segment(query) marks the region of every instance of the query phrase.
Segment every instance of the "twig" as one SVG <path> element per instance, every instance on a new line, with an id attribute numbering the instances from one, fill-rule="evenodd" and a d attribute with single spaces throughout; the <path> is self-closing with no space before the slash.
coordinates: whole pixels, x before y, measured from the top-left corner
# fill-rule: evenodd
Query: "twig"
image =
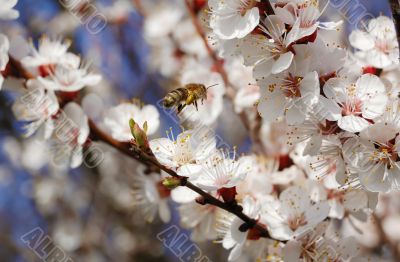
<path id="1" fill-rule="evenodd" d="M 182 183 L 181 186 L 184 186 L 188 188 L 202 196 L 205 204 L 209 204 L 220 208 L 235 215 L 244 221 L 248 226 L 248 228 L 253 228 L 259 231 L 261 237 L 267 238 L 271 238 L 265 226 L 257 222 L 243 213 L 241 206 L 236 203 L 226 203 L 209 194 L 179 175 L 173 170 L 159 163 L 155 157 L 149 155 L 138 148 L 134 144 L 127 142 L 121 142 L 114 139 L 109 135 L 99 129 L 93 121 L 89 120 L 90 131 L 92 140 L 100 140 L 119 150 L 121 152 L 145 164 L 153 164 L 173 177 L 181 179 Z"/>

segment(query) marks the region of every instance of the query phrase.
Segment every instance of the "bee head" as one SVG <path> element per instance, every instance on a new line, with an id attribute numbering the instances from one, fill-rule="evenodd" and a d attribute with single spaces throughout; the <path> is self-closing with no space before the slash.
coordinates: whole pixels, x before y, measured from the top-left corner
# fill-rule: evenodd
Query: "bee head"
<path id="1" fill-rule="evenodd" d="M 170 96 L 166 96 L 163 101 L 163 103 L 164 107 L 169 108 L 173 106 L 174 106 L 175 102 L 175 100 Z"/>

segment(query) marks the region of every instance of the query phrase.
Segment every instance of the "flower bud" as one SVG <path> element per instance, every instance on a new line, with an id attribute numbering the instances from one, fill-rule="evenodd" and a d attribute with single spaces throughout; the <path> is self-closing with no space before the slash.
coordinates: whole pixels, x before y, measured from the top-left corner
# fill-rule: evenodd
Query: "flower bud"
<path id="1" fill-rule="evenodd" d="M 162 183 L 164 186 L 171 190 L 177 188 L 175 187 L 179 187 L 181 184 L 181 179 L 174 177 L 167 177 L 169 178 L 165 178 Z"/>
<path id="2" fill-rule="evenodd" d="M 143 128 L 143 129 L 132 119 L 130 119 L 129 123 L 131 131 L 136 143 L 140 148 L 144 149 L 148 149 L 149 147 L 148 139 L 146 134 L 147 128 L 147 121 L 144 123 Z"/>

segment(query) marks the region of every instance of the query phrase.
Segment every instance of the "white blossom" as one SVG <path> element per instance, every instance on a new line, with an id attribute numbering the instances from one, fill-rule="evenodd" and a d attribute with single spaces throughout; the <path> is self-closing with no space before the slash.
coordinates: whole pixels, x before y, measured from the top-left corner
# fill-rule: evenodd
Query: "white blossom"
<path id="1" fill-rule="evenodd" d="M 40 136 L 46 138 L 50 137 L 55 127 L 52 117 L 59 111 L 59 105 L 54 92 L 44 89 L 40 82 L 34 79 L 27 81 L 26 86 L 21 95 L 13 104 L 12 109 L 16 119 L 26 122 L 24 126 L 26 136 L 32 136 L 36 131 L 40 131 Z"/>
<path id="2" fill-rule="evenodd" d="M 44 78 L 39 76 L 38 80 L 42 83 L 44 87 L 50 90 L 68 92 L 75 92 L 81 89 L 86 86 L 94 86 L 98 84 L 101 80 L 101 76 L 99 75 L 88 72 L 88 69 L 79 65 L 73 67 L 69 67 L 62 65 L 58 65 L 54 70 L 54 72 L 50 72 L 48 76 Z"/>
<path id="3" fill-rule="evenodd" d="M 326 83 L 323 90 L 327 98 L 321 97 L 323 105 L 326 107 L 326 119 L 332 121 L 338 121 L 338 126 L 345 131 L 354 132 L 359 132 L 366 129 L 371 123 L 367 120 L 372 120 L 382 115 L 386 107 L 388 98 L 385 92 L 385 88 L 381 80 L 376 76 L 369 74 L 365 74 L 359 78 L 355 84 L 339 78 L 332 78 Z"/>
<path id="4" fill-rule="evenodd" d="M 309 194 L 302 188 L 297 186 L 293 186 L 282 192 L 279 197 L 279 201 L 270 202 L 265 204 L 263 208 L 262 220 L 266 223 L 271 235 L 275 238 L 281 240 L 288 240 L 300 235 L 308 230 L 313 229 L 316 225 L 324 220 L 329 215 L 329 205 L 325 200 L 317 203 L 312 203 Z"/>
<path id="5" fill-rule="evenodd" d="M 346 159 L 352 167 L 352 168 L 359 176 L 361 184 L 366 187 L 369 191 L 376 192 L 386 192 L 392 189 L 398 190 L 400 183 L 400 169 L 399 148 L 400 138 L 398 135 L 398 127 L 390 123 L 377 123 L 364 130 L 359 137 L 357 137 L 347 140 L 343 147 L 343 151 Z"/>
<path id="6" fill-rule="evenodd" d="M 256 6 L 259 1 L 257 0 L 209 0 L 208 3 L 211 13 L 210 22 L 210 26 L 213 30 L 220 38 L 225 39 L 242 38 L 248 34 L 257 27 L 260 19 L 259 10 Z"/>
<path id="7" fill-rule="evenodd" d="M 353 31 L 350 36 L 349 39 L 352 46 L 357 49 L 356 55 L 367 64 L 379 68 L 384 68 L 394 64 L 398 66 L 399 48 L 396 33 L 395 26 L 391 18 L 380 16 L 375 19 L 370 20 L 366 29 L 366 31 L 358 30 Z"/>

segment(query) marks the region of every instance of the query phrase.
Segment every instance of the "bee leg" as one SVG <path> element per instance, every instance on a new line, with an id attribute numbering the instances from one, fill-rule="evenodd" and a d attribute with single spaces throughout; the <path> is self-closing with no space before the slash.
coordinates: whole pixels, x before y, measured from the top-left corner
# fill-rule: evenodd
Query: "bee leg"
<path id="1" fill-rule="evenodd" d="M 196 108 L 196 111 L 198 111 L 198 106 L 197 101 L 194 101 L 194 104 Z"/>
<path id="2" fill-rule="evenodd" d="M 180 104 L 177 109 L 179 111 L 177 112 L 178 114 L 185 108 L 186 104 Z"/>
<path id="3" fill-rule="evenodd" d="M 204 100 L 205 99 L 201 99 L 201 104 L 204 105 L 204 102 L 203 104 Z"/>

